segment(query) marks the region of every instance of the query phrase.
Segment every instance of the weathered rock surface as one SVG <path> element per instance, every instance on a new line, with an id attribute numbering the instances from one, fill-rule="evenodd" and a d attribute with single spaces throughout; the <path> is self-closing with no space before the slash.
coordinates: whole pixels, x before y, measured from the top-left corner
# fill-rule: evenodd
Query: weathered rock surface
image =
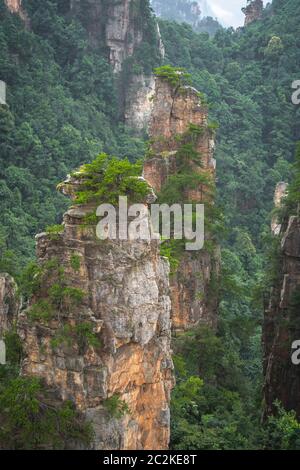
<path id="1" fill-rule="evenodd" d="M 137 131 L 147 130 L 150 120 L 153 107 L 153 103 L 152 99 L 155 91 L 155 80 L 153 75 L 147 77 L 143 74 L 134 76 L 125 98 L 125 122 L 128 127 Z"/>
<path id="2" fill-rule="evenodd" d="M 22 369 L 23 374 L 43 378 L 48 385 L 55 388 L 60 399 L 71 399 L 93 424 L 95 432 L 94 449 L 168 449 L 170 429 L 169 414 L 170 392 L 173 385 L 173 369 L 170 346 L 171 327 L 170 322 L 169 271 L 168 263 L 160 257 L 158 241 L 125 241 L 117 240 L 99 241 L 95 235 L 95 227 L 83 227 L 83 217 L 90 212 L 90 207 L 76 206 L 68 211 L 64 217 L 65 230 L 55 241 L 45 234 L 37 235 L 37 256 L 41 265 L 51 259 L 56 259 L 59 266 L 63 266 L 68 285 L 82 289 L 86 294 L 80 308 L 71 308 L 60 313 L 59 317 L 47 321 L 31 322 L 26 310 L 19 317 L 19 332 L 24 344 L 26 356 Z M 82 345 L 75 339 L 69 344 L 53 345 L 53 340 L 64 327 L 76 329 L 82 323 L 88 323 L 101 343 L 100 345 Z M 126 403 L 130 411 L 122 417 L 116 417 L 107 411 L 107 399 L 117 397 L 120 403 Z M 57 281 L 49 274 L 36 301 L 43 297 L 48 288 Z M 72 178 L 60 188 L 65 193 L 72 194 Z M 71 264 L 72 254 L 80 261 L 79 269 L 75 272 Z M 77 188 L 78 182 L 73 180 Z"/>
<path id="3" fill-rule="evenodd" d="M 188 131 L 190 124 L 195 124 L 204 131 L 197 140 L 196 149 L 199 154 L 199 163 L 194 163 L 194 173 L 205 174 L 213 180 L 215 179 L 216 162 L 214 158 L 214 137 L 208 126 L 208 115 L 207 106 L 202 103 L 197 90 L 187 86 L 184 91 L 174 88 L 167 80 L 156 78 L 156 89 L 150 126 L 150 136 L 152 143 L 149 156 L 144 165 L 144 177 L 158 194 L 160 192 L 169 177 L 177 173 L 176 156 L 180 146 L 180 137 Z M 172 324 L 174 329 L 185 330 L 193 327 L 201 322 L 211 325 L 216 325 L 218 300 L 217 294 L 212 291 L 212 284 L 219 276 L 219 250 L 217 246 L 210 252 L 202 250 L 196 253 L 186 252 L 183 256 L 176 274 L 171 276 Z M 207 201 L 209 197 L 204 186 L 200 186 L 196 189 L 186 188 L 187 199 L 199 203 Z M 211 238 L 207 232 L 206 239 Z"/>
<path id="4" fill-rule="evenodd" d="M 245 15 L 245 26 L 249 25 L 251 23 L 260 19 L 261 19 L 263 11 L 263 1 L 261 0 L 251 0 L 245 8 L 242 8 L 242 11 Z"/>
<path id="5" fill-rule="evenodd" d="M 265 383 L 264 387 L 265 407 L 265 414 L 270 415 L 274 410 L 274 400 L 279 400 L 287 410 L 295 409 L 300 418 L 300 368 L 292 363 L 292 343 L 300 338 L 300 221 L 299 217 L 293 216 L 282 225 L 280 233 L 281 239 L 281 248 L 279 266 L 278 279 L 272 290 L 269 304 L 266 309 L 263 332 L 264 352 L 264 367 Z"/>

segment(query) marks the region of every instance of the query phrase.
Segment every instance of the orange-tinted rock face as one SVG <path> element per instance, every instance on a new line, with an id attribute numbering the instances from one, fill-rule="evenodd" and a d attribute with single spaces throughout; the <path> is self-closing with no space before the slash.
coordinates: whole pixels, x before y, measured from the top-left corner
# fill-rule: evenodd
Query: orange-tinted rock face
<path id="1" fill-rule="evenodd" d="M 151 149 L 144 165 L 144 176 L 157 193 L 161 191 L 170 176 L 174 175 L 178 172 L 177 163 L 177 153 L 180 147 L 180 137 L 184 136 L 191 124 L 197 125 L 202 131 L 195 144 L 195 149 L 199 155 L 199 162 L 193 162 L 193 169 L 195 173 L 207 175 L 214 183 L 216 164 L 213 154 L 214 150 L 214 139 L 208 125 L 208 118 L 207 107 L 202 103 L 197 90 L 187 87 L 184 91 L 176 90 L 167 80 L 156 78 L 156 90 L 150 127 Z M 209 252 L 202 250 L 196 253 L 184 252 L 177 272 L 171 276 L 172 323 L 173 329 L 184 330 L 193 327 L 200 322 L 212 325 L 216 325 L 217 307 L 218 303 L 217 294 L 210 288 L 219 275 L 219 249 L 215 247 Z M 202 203 L 211 199 L 204 184 L 196 188 L 186 188 L 186 199 L 198 203 Z M 208 232 L 205 239 L 210 239 Z"/>
<path id="2" fill-rule="evenodd" d="M 173 384 L 173 369 L 170 346 L 171 327 L 170 321 L 169 274 L 168 263 L 160 257 L 158 242 L 108 240 L 100 242 L 95 235 L 95 227 L 82 227 L 84 217 L 91 207 L 75 206 L 64 215 L 65 230 L 55 241 L 45 234 L 37 236 L 37 255 L 41 265 L 50 260 L 55 260 L 56 265 L 64 268 L 64 281 L 71 287 L 79 288 L 86 293 L 80 307 L 71 305 L 49 320 L 30 321 L 27 310 L 19 315 L 18 327 L 27 356 L 22 367 L 22 374 L 41 377 L 51 387 L 57 390 L 60 399 L 71 399 L 87 418 L 92 421 L 95 432 L 94 449 L 168 449 L 170 426 L 170 394 Z M 83 342 L 71 333 L 71 341 L 54 343 L 66 329 L 70 339 L 70 327 L 74 332 L 83 324 L 88 325 L 100 343 L 93 345 Z M 46 293 L 51 285 L 57 284 L 58 268 L 50 271 L 34 301 L 47 298 Z M 123 416 L 117 416 L 108 410 L 106 402 L 117 397 L 120 403 L 126 403 L 129 411 Z M 71 195 L 72 178 L 60 189 Z M 78 265 L 74 271 L 71 260 L 76 254 Z"/>

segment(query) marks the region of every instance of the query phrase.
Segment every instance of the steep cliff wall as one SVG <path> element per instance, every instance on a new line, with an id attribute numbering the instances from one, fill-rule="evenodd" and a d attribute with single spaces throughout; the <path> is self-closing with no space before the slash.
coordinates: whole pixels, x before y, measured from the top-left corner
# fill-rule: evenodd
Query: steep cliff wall
<path id="1" fill-rule="evenodd" d="M 244 8 L 242 10 L 245 15 L 245 26 L 249 25 L 250 24 L 254 21 L 261 19 L 263 11 L 263 1 L 261 0 L 250 0 L 252 1 L 248 1 L 248 5 Z"/>
<path id="2" fill-rule="evenodd" d="M 110 63 L 116 75 L 123 71 L 126 61 L 132 59 L 130 63 L 125 66 L 125 72 L 121 78 L 120 89 L 120 104 L 126 125 L 138 131 L 146 130 L 149 122 L 152 106 L 150 99 L 153 93 L 153 78 L 151 69 L 133 72 L 134 67 L 141 69 L 141 62 L 145 59 L 149 61 L 149 55 L 156 55 L 163 58 L 164 50 L 160 35 L 158 26 L 152 15 L 148 1 L 134 0 L 123 0 L 116 2 L 108 2 L 104 0 L 90 0 L 86 2 L 79 0 L 71 0 L 70 8 L 74 15 L 80 18 L 89 33 L 91 44 L 95 47 L 105 48 Z M 133 58 L 137 53 L 139 57 L 139 64 L 135 64 Z M 146 44 L 150 45 L 151 53 L 148 48 L 143 49 Z"/>
<path id="3" fill-rule="evenodd" d="M 161 192 L 170 177 L 179 173 L 178 162 L 178 155 L 182 144 L 182 140 L 192 124 L 200 130 L 195 142 L 195 151 L 198 156 L 198 161 L 193 163 L 193 173 L 198 174 L 204 174 L 214 183 L 216 164 L 214 157 L 214 138 L 208 124 L 208 115 L 207 106 L 203 104 L 197 90 L 186 86 L 184 90 L 175 87 L 163 78 L 156 78 L 156 91 L 154 101 L 154 106 L 150 126 L 150 137 L 152 143 L 148 157 L 144 165 L 144 176 L 157 193 Z M 212 292 L 212 283 L 217 280 L 219 272 L 219 251 L 215 245 L 209 252 L 205 249 L 195 253 L 185 252 L 180 258 L 179 267 L 171 277 L 172 323 L 174 329 L 183 330 L 191 328 L 200 322 L 204 322 L 212 325 L 216 325 L 218 299 L 216 293 Z M 185 199 L 199 203 L 208 202 L 210 197 L 205 185 L 200 185 L 195 188 L 187 187 L 185 193 Z M 206 232 L 206 240 L 210 240 L 210 235 Z"/>
<path id="4" fill-rule="evenodd" d="M 81 0 L 71 0 L 70 8 L 74 15 L 80 18 L 89 33 L 91 43 L 95 46 L 103 45 L 103 40 L 108 50 L 110 63 L 111 63 L 115 72 L 120 72 L 125 59 L 133 55 L 136 48 L 143 40 L 143 32 L 140 26 L 140 23 L 136 21 L 135 2 L 132 0 L 123 0 L 116 2 L 108 2 L 104 0 L 89 0 L 85 2 Z"/>
<path id="5" fill-rule="evenodd" d="M 264 354 L 264 368 L 265 382 L 264 386 L 265 408 L 265 414 L 269 416 L 274 410 L 274 400 L 279 400 L 287 410 L 294 409 L 300 418 L 300 368 L 292 362 L 292 343 L 300 339 L 300 219 L 296 216 L 292 216 L 282 225 L 278 236 L 281 240 L 277 271 L 277 279 L 272 289 L 269 304 L 266 309 L 263 332 Z"/>
<path id="6" fill-rule="evenodd" d="M 170 346 L 170 325 L 169 270 L 168 263 L 160 257 L 158 241 L 99 241 L 95 235 L 95 226 L 85 226 L 85 217 L 92 210 L 89 205 L 71 207 L 64 217 L 64 231 L 54 236 L 43 234 L 37 236 L 37 254 L 42 273 L 40 287 L 33 300 L 31 307 L 20 314 L 18 326 L 20 335 L 23 340 L 26 357 L 21 371 L 25 375 L 41 377 L 50 386 L 56 389 L 59 398 L 73 400 L 77 407 L 93 424 L 95 432 L 94 449 L 164 449 L 168 447 L 170 430 L 169 415 L 170 391 L 173 385 L 172 364 Z M 72 178 L 60 187 L 64 194 L 72 194 L 74 187 L 78 190 L 78 180 Z M 65 299 L 55 303 L 57 310 L 49 314 L 49 298 L 58 300 L 59 292 L 70 292 Z"/>

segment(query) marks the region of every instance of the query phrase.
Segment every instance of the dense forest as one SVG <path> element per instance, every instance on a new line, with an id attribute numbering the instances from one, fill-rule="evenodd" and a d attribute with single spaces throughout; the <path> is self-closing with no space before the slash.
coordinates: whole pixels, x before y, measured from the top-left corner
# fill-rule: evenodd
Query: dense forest
<path id="1" fill-rule="evenodd" d="M 196 32 L 206 32 L 213 36 L 221 27 L 221 26 L 217 19 L 215 18 L 211 9 L 206 1 L 197 2 L 190 0 L 152 0 L 151 4 L 156 14 L 162 19 L 175 21 L 179 23 L 183 23 L 190 24 Z"/>
<path id="2" fill-rule="evenodd" d="M 300 140 L 300 108 L 291 102 L 292 82 L 299 79 L 300 49 L 299 0 L 273 0 L 272 6 L 266 9 L 262 20 L 240 29 L 218 29 L 212 38 L 207 32 L 197 32 L 191 25 L 158 19 L 166 54 L 163 63 L 188 70 L 194 86 L 204 94 L 209 105 L 210 119 L 218 124 L 216 148 L 217 172 L 217 204 L 223 214 L 223 229 L 218 238 L 222 248 L 222 269 L 218 331 L 202 325 L 194 331 L 176 335 L 173 346 L 177 384 L 173 392 L 171 445 L 171 449 L 300 449 L 300 424 L 292 411 L 285 411 L 278 402 L 278 414 L 263 423 L 261 330 L 264 306 L 264 297 L 270 286 L 270 247 L 273 243 L 270 228 L 275 186 L 280 181 L 291 182 L 288 211 L 294 211 L 299 188 L 299 165 L 294 167 L 296 142 Z M 89 162 L 101 152 L 127 158 L 133 163 L 143 158 L 146 150 L 146 136 L 136 136 L 133 130 L 126 128 L 119 113 L 118 90 L 120 86 L 103 50 L 90 48 L 86 31 L 80 21 L 66 16 L 59 1 L 24 0 L 24 6 L 30 19 L 30 29 L 25 27 L 18 15 L 11 15 L 0 0 L 0 79 L 6 82 L 8 107 L 0 106 L 0 208 L 2 216 L 0 231 L 0 271 L 13 275 L 26 295 L 29 274 L 34 258 L 34 236 L 48 226 L 61 223 L 62 214 L 67 207 L 65 198 L 55 190 L 56 185 L 80 164 Z M 2 373 L 1 380 L 15 380 L 15 385 L 36 396 L 39 392 L 38 384 L 17 382 L 15 365 Z M 90 434 L 73 411 L 68 415 L 60 410 L 63 424 L 81 429 L 83 436 Z M 158 57 L 153 57 L 153 48 L 144 48 L 143 57 L 138 65 L 160 66 Z M 17 403 L 14 388 L 1 385 L 0 392 L 0 406 L 6 407 L 11 395 Z M 20 360 L 20 345 L 13 335 L 10 339 L 11 364 Z M 52 416 L 42 416 L 41 429 L 45 431 L 47 420 L 56 421 Z M 28 434 L 21 434 L 19 447 L 28 445 Z M 17 422 L 11 423 L 8 418 L 7 428 L 14 430 Z"/>

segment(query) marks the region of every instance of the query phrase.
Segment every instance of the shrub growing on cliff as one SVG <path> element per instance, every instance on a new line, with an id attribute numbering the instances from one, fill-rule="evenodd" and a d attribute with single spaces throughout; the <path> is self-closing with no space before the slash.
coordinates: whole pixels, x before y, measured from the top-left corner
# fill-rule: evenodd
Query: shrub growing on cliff
<path id="1" fill-rule="evenodd" d="M 76 195 L 75 203 L 80 204 L 85 204 L 90 202 L 94 202 L 98 204 L 107 203 L 117 205 L 119 201 L 119 196 L 127 196 L 130 202 L 140 203 L 144 201 L 149 191 L 148 184 L 143 179 L 139 178 L 142 173 L 142 163 L 131 163 L 128 159 L 120 160 L 102 153 L 91 163 L 82 166 L 79 171 L 73 174 L 77 178 L 82 179 L 82 184 Z"/>
<path id="2" fill-rule="evenodd" d="M 180 67 L 173 67 L 170 65 L 166 65 L 153 69 L 156 76 L 165 80 L 172 86 L 177 88 L 178 87 L 183 87 L 191 84 L 191 74 L 187 73 L 185 69 Z"/>
<path id="3" fill-rule="evenodd" d="M 6 359 L 9 364 L 13 366 L 20 366 L 20 364 L 23 354 L 22 342 L 21 339 L 17 333 L 16 327 L 14 327 L 9 331 L 5 333 L 4 337 L 6 348 Z"/>
<path id="4" fill-rule="evenodd" d="M 120 419 L 121 418 L 130 412 L 129 408 L 126 402 L 122 400 L 121 399 L 118 394 L 115 394 L 108 398 L 104 401 L 104 406 L 112 418 Z"/>
<path id="5" fill-rule="evenodd" d="M 46 228 L 46 232 L 51 240 L 55 240 L 53 241 L 59 240 L 60 235 L 64 230 L 64 226 L 62 225 L 54 225 L 50 226 L 47 226 Z"/>

